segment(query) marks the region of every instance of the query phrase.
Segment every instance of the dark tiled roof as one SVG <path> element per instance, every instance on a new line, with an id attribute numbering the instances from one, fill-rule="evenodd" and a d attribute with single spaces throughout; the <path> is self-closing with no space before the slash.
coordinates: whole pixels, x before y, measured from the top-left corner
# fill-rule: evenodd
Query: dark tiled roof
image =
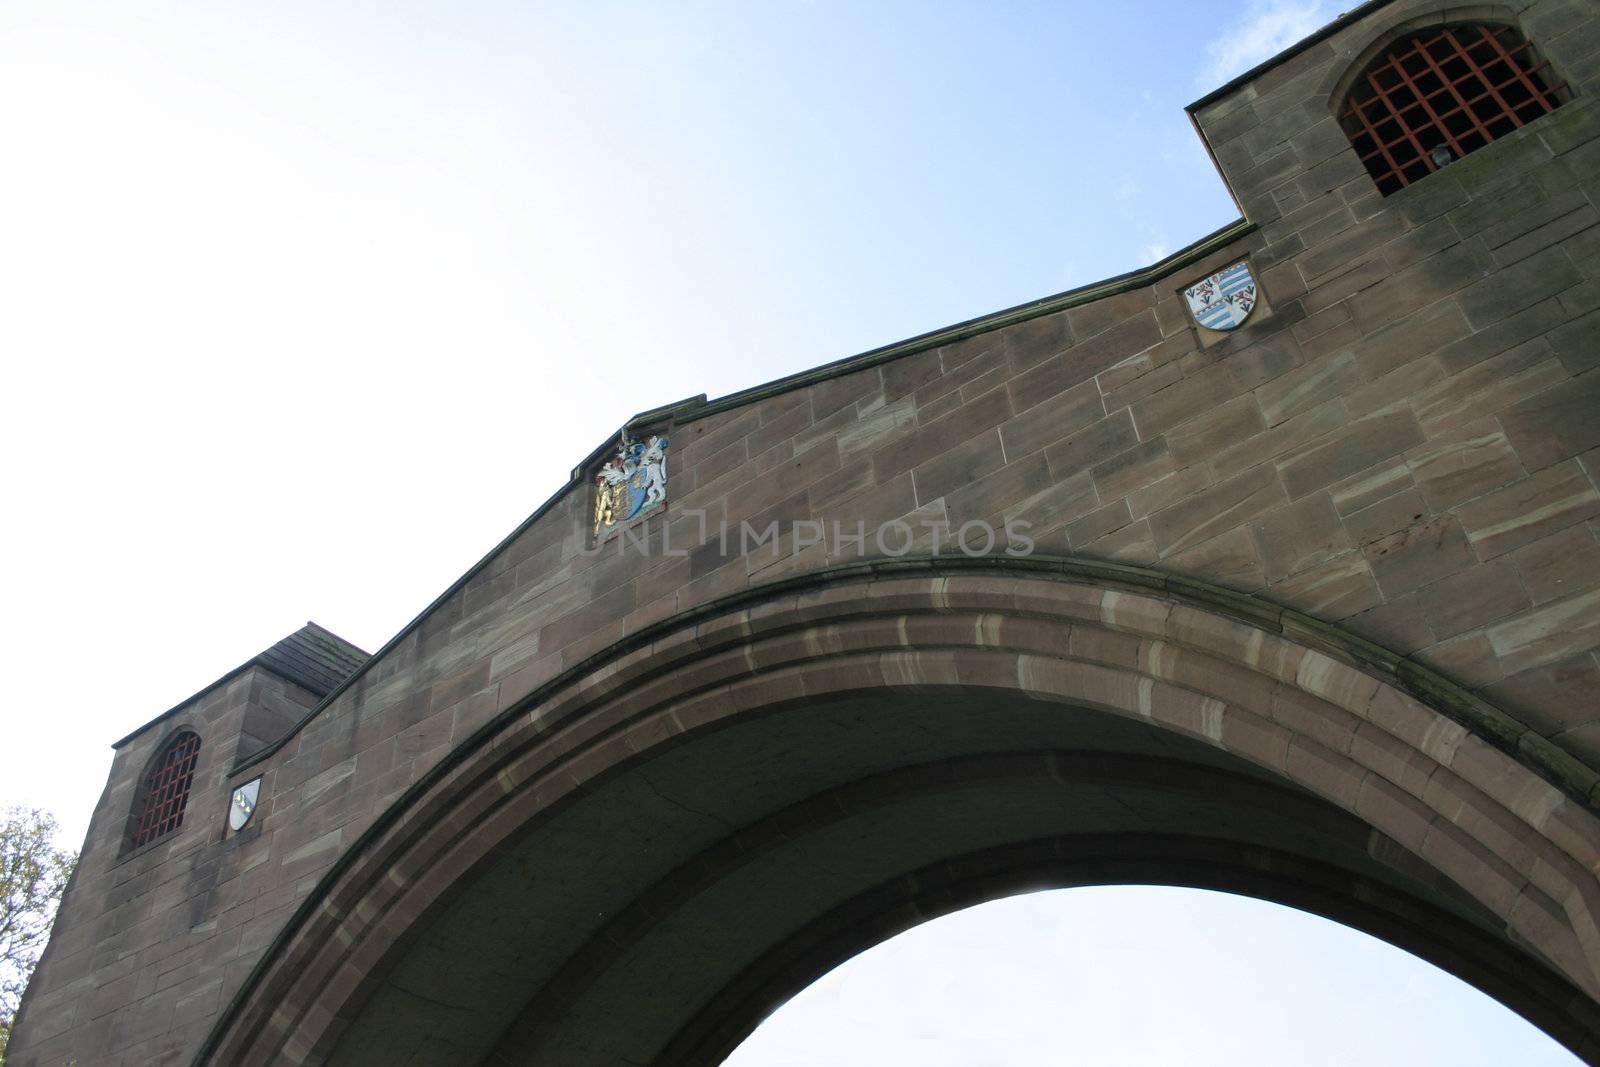
<path id="1" fill-rule="evenodd" d="M 355 673 L 371 658 L 368 653 L 312 622 L 308 622 L 305 626 L 234 669 L 179 704 L 113 744 L 113 748 L 119 748 L 151 727 L 171 716 L 252 666 L 262 667 L 309 691 L 320 700 L 324 698 Z"/>
<path id="2" fill-rule="evenodd" d="M 314 693 L 320 700 L 363 665 L 369 657 L 367 653 L 318 625 L 308 622 L 306 626 L 256 656 L 253 662 Z"/>

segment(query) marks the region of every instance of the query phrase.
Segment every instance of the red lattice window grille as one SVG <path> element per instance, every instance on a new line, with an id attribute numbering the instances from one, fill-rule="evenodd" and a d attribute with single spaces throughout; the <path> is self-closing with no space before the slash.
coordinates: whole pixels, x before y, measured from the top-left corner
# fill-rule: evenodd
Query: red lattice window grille
<path id="1" fill-rule="evenodd" d="M 1387 196 L 1560 106 L 1566 88 L 1515 29 L 1509 26 L 1473 24 L 1435 27 L 1402 38 L 1365 70 L 1350 91 L 1338 119 L 1383 196 Z"/>
<path id="2" fill-rule="evenodd" d="M 138 811 L 130 848 L 138 848 L 180 827 L 192 783 L 201 740 L 195 733 L 186 732 L 173 739 L 149 770 L 143 784 L 141 805 Z"/>

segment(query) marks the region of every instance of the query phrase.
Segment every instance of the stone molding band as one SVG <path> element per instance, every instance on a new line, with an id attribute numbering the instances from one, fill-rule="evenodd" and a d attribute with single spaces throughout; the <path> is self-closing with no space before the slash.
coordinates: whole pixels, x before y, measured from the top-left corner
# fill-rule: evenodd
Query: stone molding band
<path id="1" fill-rule="evenodd" d="M 847 691 L 987 689 L 1143 719 L 1237 753 L 1350 810 L 1454 879 L 1569 980 L 1589 991 L 1597 987 L 1600 827 L 1592 815 L 1594 784 L 1564 769 L 1522 725 L 1422 666 L 1303 614 L 1196 580 L 1139 567 L 1091 560 L 1036 557 L 886 559 L 818 571 L 741 591 L 645 629 L 542 684 L 459 746 L 381 814 L 335 863 L 269 947 L 213 1029 L 197 1063 L 316 1062 L 338 1037 L 338 1008 L 368 988 L 387 957 L 460 878 L 520 828 L 661 746 L 749 711 Z M 1097 633 L 1139 637 L 1137 663 L 1116 661 L 1097 649 Z M 1504 833 L 1513 822 L 1538 843 L 1535 850 Z"/>

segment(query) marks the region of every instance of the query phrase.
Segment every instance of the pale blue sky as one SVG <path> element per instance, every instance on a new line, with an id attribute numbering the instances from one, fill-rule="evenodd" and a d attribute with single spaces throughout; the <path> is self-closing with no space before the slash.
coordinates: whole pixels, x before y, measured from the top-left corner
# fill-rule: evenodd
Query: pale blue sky
<path id="1" fill-rule="evenodd" d="M 1488 998 L 1382 941 L 1286 907 L 1227 894 L 1163 887 L 1106 887 L 1059 890 L 993 901 L 919 926 L 844 963 L 779 1009 L 726 1061 L 727 1067 L 1144 1067 L 1161 1063 L 1187 1067 L 1404 1065 L 1408 1067 L 1553 1067 L 1578 1061 Z"/>
<path id="2" fill-rule="evenodd" d="M 109 765 L 109 744 L 311 618 L 371 649 L 381 644 L 561 484 L 570 468 L 635 412 L 695 393 L 719 394 L 1143 265 L 1236 217 L 1181 107 L 1337 13 L 1315 0 L 1250 0 L 1234 10 L 1161 0 L 1115 4 L 802 3 L 636 4 L 7 0 L 0 10 L 0 293 L 0 445 L 5 455 L 4 765 L 0 802 L 45 805 L 80 839 Z M 1320 983 L 1331 949 L 1287 953 L 1296 975 L 1275 1003 L 1232 1004 L 1134 1035 L 1162 1042 L 1211 1024 L 1249 1031 Z M 1042 922 L 1078 922 L 1069 895 L 1034 900 L 960 957 L 962 972 L 1010 974 Z M 1437 974 L 1413 1000 L 1418 1027 L 1485 1026 L 1484 1042 L 1527 1039 L 1528 1027 Z M 1259 916 L 1238 902 L 1222 928 L 1232 970 L 1265 973 Z M 1110 966 L 1154 903 L 1097 941 L 1085 934 L 1080 975 Z M 1218 961 L 1190 947 L 1162 964 L 1205 985 Z M 971 1063 L 1065 1063 L 1023 1041 Z M 1363 956 L 1357 986 L 1413 981 L 1420 963 L 1392 972 Z M 961 1032 L 1009 1025 L 966 1013 L 943 1018 Z M 1318 1048 L 1338 1049 L 1344 1027 L 1316 1034 Z M 804 1027 L 826 1036 L 843 1009 Z M 1161 1043 L 1125 1062 L 1162 1060 Z"/>

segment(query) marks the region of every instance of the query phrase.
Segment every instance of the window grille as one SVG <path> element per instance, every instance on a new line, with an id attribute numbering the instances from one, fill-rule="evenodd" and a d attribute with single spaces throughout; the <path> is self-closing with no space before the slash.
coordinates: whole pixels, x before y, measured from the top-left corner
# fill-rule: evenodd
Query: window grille
<path id="1" fill-rule="evenodd" d="M 1359 77 L 1339 115 L 1341 125 L 1383 195 L 1390 194 L 1551 111 L 1561 103 L 1565 87 L 1516 30 L 1509 26 L 1472 24 L 1436 27 L 1404 37 L 1376 59 Z"/>
<path id="2" fill-rule="evenodd" d="M 130 848 L 137 848 L 181 827 L 200 747 L 200 738 L 192 732 L 186 732 L 173 739 L 146 775 L 142 792 L 143 796 L 135 824 Z"/>

